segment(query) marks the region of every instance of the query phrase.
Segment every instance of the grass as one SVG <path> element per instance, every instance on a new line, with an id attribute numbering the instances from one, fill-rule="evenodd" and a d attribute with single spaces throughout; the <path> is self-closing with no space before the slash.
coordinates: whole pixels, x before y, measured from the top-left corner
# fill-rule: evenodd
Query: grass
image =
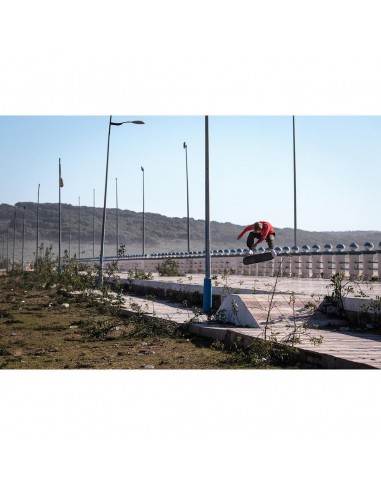
<path id="1" fill-rule="evenodd" d="M 146 319 L 140 313 L 128 318 L 121 315 L 121 311 L 100 309 L 99 304 L 90 299 L 67 297 L 57 293 L 57 289 L 36 290 L 32 288 L 25 290 L 22 278 L 2 276 L 0 282 L 0 369 L 184 369 L 228 369 L 286 367 L 301 367 L 293 360 L 284 362 L 284 357 L 280 359 L 263 357 L 255 348 L 243 349 L 225 346 L 212 340 L 190 335 L 185 329 L 167 321 Z"/>

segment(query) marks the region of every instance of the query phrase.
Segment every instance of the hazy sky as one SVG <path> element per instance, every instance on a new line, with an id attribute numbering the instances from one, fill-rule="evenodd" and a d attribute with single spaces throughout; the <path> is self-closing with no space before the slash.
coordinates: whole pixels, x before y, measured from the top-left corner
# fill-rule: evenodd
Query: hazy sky
<path id="1" fill-rule="evenodd" d="M 295 115 L 295 132 L 297 199 L 297 228 L 309 230 L 381 230 L 379 211 L 375 204 L 381 181 L 381 116 L 299 116 Z M 94 188 L 96 206 L 103 206 L 105 170 L 109 116 L 0 116 L 0 202 L 11 204 L 21 201 L 37 201 L 37 190 L 40 183 L 40 202 L 58 202 L 58 162 L 61 157 L 63 183 L 62 202 L 77 205 L 80 197 L 81 205 L 92 206 Z M 245 225 L 259 219 L 268 220 L 278 227 L 294 227 L 293 145 L 292 116 L 218 116 L 209 115 L 211 220 Z M 144 119 L 145 125 L 112 126 L 111 131 L 107 206 L 116 207 L 116 178 L 118 179 L 118 208 L 142 211 L 142 165 L 145 170 L 145 210 L 173 217 L 186 217 L 186 157 L 182 142 L 187 142 L 188 158 L 190 217 L 204 220 L 205 174 L 205 116 L 150 116 L 140 114 L 112 116 L 115 122 L 138 119 Z"/>

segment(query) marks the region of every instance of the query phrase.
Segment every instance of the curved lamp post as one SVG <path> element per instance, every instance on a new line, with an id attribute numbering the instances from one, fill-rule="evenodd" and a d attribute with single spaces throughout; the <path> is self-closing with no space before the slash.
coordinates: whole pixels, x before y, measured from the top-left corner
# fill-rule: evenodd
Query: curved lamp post
<path id="1" fill-rule="evenodd" d="M 104 202 L 102 224 L 101 244 L 100 257 L 100 261 L 99 284 L 102 288 L 103 284 L 103 273 L 104 267 L 103 269 L 104 252 L 105 232 L 106 212 L 107 192 L 108 174 L 109 156 L 110 136 L 111 130 L 111 126 L 120 126 L 127 123 L 136 124 L 144 124 L 144 122 L 140 120 L 129 121 L 119 122 L 112 122 L 112 116 L 110 116 L 109 123 L 108 137 L 107 152 L 106 166 L 105 183 Z"/>

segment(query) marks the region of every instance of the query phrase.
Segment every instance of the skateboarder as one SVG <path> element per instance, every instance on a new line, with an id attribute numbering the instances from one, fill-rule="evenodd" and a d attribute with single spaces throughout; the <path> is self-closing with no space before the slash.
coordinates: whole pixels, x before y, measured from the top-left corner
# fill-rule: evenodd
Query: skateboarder
<path id="1" fill-rule="evenodd" d="M 264 221 L 260 221 L 248 226 L 238 235 L 237 240 L 239 240 L 245 233 L 250 232 L 247 238 L 247 245 L 249 249 L 249 254 L 253 254 L 253 250 L 258 244 L 265 239 L 273 255 L 277 255 L 274 250 L 274 246 L 275 232 L 273 226 L 268 222 Z M 257 240 L 255 243 L 255 238 Z"/>

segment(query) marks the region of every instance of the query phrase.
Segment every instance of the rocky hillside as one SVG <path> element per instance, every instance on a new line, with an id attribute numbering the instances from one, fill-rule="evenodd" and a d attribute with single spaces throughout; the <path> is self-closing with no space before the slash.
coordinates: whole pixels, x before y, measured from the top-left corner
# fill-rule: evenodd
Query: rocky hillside
<path id="1" fill-rule="evenodd" d="M 187 218 L 167 217 L 159 214 L 145 213 L 145 230 L 146 252 L 183 251 L 187 249 Z M 88 251 L 93 242 L 93 219 L 95 234 L 95 245 L 100 244 L 103 209 L 83 206 L 79 209 L 75 206 L 62 203 L 62 240 L 64 244 L 70 241 L 73 246 L 80 241 Z M 25 202 L 13 206 L 6 204 L 0 205 L 0 242 L 0 246 L 6 242 L 6 233 L 8 229 L 8 241 L 13 241 L 16 208 L 16 240 L 20 242 L 23 230 L 24 205 L 25 207 L 25 242 L 36 242 L 37 218 L 37 203 Z M 372 241 L 377 249 L 381 239 L 381 231 L 329 231 L 319 232 L 298 230 L 297 235 L 298 246 L 329 243 L 335 246 L 339 243 L 344 243 L 347 247 L 352 242 L 356 242 L 361 246 L 367 241 Z M 119 244 L 126 244 L 127 253 L 140 253 L 142 240 L 142 213 L 119 209 Z M 237 235 L 247 224 L 220 223 L 212 221 L 211 226 L 211 249 L 233 249 L 246 247 L 244 237 L 240 241 L 236 240 Z M 39 209 L 39 237 L 42 242 L 56 244 L 58 240 L 58 203 L 43 203 Z M 191 250 L 204 250 L 205 233 L 203 220 L 190 219 Z M 107 210 L 106 233 L 106 242 L 112 252 L 116 247 L 116 209 L 111 208 Z M 278 246 L 293 245 L 294 232 L 292 228 L 277 229 L 276 242 Z M 100 247 L 96 246 L 97 255 Z"/>

